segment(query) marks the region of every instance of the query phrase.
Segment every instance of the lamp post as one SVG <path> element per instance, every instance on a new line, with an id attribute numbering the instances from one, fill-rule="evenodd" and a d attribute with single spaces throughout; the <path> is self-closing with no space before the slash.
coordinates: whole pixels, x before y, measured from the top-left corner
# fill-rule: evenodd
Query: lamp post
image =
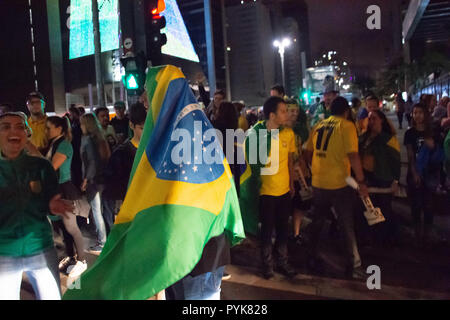
<path id="1" fill-rule="evenodd" d="M 278 48 L 279 49 L 278 51 L 280 55 L 281 60 L 282 78 L 283 87 L 286 89 L 285 78 L 284 59 L 285 48 L 289 47 L 291 43 L 291 40 L 287 38 L 282 39 L 284 40 L 278 41 L 280 40 L 275 40 L 273 43 L 274 47 Z"/>

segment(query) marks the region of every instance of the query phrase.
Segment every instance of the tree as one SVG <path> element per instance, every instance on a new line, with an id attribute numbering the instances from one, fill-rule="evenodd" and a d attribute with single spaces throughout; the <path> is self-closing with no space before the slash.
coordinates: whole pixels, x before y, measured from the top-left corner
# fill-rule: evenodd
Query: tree
<path id="1" fill-rule="evenodd" d="M 363 96 L 365 96 L 369 91 L 373 91 L 376 84 L 374 79 L 368 76 L 358 76 L 360 77 L 355 77 L 355 78 L 352 85 L 352 90 L 355 91 L 361 91 Z"/>
<path id="2" fill-rule="evenodd" d="M 428 51 L 422 59 L 408 64 L 401 57 L 390 64 L 382 74 L 381 78 L 378 80 L 376 90 L 378 94 L 387 96 L 400 91 L 409 91 L 405 86 L 407 82 L 414 85 L 415 90 L 424 86 L 427 78 L 430 74 L 434 74 L 436 78 L 442 73 L 450 71 L 450 62 L 443 53 L 435 51 Z"/>

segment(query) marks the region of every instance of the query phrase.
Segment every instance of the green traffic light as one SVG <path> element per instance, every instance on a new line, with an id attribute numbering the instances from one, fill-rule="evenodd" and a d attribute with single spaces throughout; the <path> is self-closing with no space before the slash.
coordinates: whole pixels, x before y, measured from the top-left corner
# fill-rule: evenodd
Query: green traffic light
<path id="1" fill-rule="evenodd" d="M 136 78 L 137 77 L 133 74 L 130 74 L 127 79 L 126 84 L 127 89 L 134 90 L 139 88 Z"/>

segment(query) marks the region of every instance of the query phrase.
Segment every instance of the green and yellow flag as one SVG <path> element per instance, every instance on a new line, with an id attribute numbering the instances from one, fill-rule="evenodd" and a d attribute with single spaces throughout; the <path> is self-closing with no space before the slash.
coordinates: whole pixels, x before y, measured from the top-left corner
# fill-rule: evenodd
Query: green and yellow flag
<path id="1" fill-rule="evenodd" d="M 203 248 L 210 239 L 225 233 L 232 246 L 243 240 L 245 236 L 236 192 L 231 172 L 215 133 L 208 136 L 207 132 L 212 126 L 197 102 L 182 72 L 174 66 L 162 66 L 149 69 L 146 86 L 151 107 L 148 113 L 142 138 L 136 156 L 126 197 L 102 252 L 95 264 L 83 274 L 79 283 L 80 289 L 71 289 L 66 292 L 64 299 L 147 299 L 189 274 L 201 258 Z M 208 157 L 216 159 L 213 163 L 204 159 Z M 183 159 L 180 164 L 177 158 L 181 153 Z"/>
<path id="2" fill-rule="evenodd" d="M 240 187 L 240 196 L 239 200 L 240 204 L 245 232 L 256 236 L 258 232 L 259 214 L 259 201 L 261 185 L 261 169 L 266 165 L 261 163 L 260 154 L 260 144 L 265 143 L 267 147 L 267 156 L 270 156 L 271 144 L 271 132 L 267 130 L 264 121 L 260 121 L 250 128 L 243 147 L 245 151 L 245 158 L 246 162 L 244 166 L 241 166 Z M 251 160 L 250 152 L 255 152 L 256 158 Z M 256 144 L 256 147 L 252 151 L 250 145 L 252 143 Z"/>

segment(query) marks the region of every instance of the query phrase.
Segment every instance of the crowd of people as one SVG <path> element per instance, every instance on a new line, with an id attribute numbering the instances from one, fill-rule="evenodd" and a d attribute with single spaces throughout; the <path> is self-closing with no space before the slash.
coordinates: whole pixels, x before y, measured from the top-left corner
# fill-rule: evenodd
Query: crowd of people
<path id="1" fill-rule="evenodd" d="M 350 105 L 333 87 L 325 88 L 322 99 L 318 98 L 304 109 L 297 100 L 286 97 L 283 86 L 276 85 L 271 88 L 270 96 L 257 116 L 251 111 L 244 113 L 225 100 L 225 93 L 219 89 L 205 111 L 211 121 L 219 130 L 250 127 L 248 135 L 261 130 L 279 129 L 279 172 L 272 176 L 261 176 L 259 204 L 260 240 L 263 277 L 272 278 L 274 269 L 291 278 L 296 272 L 289 264 L 287 256 L 287 245 L 289 237 L 297 244 L 306 246 L 308 254 L 308 266 L 313 271 L 323 271 L 323 263 L 318 257 L 320 234 L 326 220 L 331 220 L 331 229 L 340 230 L 346 255 L 346 276 L 358 278 L 365 276 L 357 243 L 367 243 L 386 247 L 399 244 L 399 218 L 392 208 L 392 200 L 395 195 L 401 196 L 401 163 L 400 150 L 405 147 L 408 157 L 406 188 L 417 245 L 429 247 L 432 242 L 433 216 L 441 202 L 436 201 L 437 197 L 448 196 L 450 169 L 450 105 L 448 96 L 441 97 L 438 104 L 435 95 L 422 95 L 415 104 L 410 96 L 405 102 L 399 92 L 394 99 L 394 109 L 398 122 L 398 130 L 402 130 L 404 117 L 408 127 L 404 135 L 403 146 L 399 143 L 397 129 L 387 116 L 379 98 L 370 92 L 361 100 L 357 97 L 353 98 Z M 369 226 L 364 217 L 365 206 L 359 197 L 370 197 L 374 206 L 382 212 L 385 222 Z M 308 233 L 300 232 L 303 219 L 307 211 L 311 211 L 312 222 L 308 229 Z M 347 176 L 353 176 L 357 182 L 359 195 L 346 183 Z M 237 117 L 245 116 L 247 121 L 245 127 L 238 125 Z M 276 230 L 275 242 L 272 246 L 272 232 Z M 292 216 L 292 231 L 288 223 Z"/>
<path id="2" fill-rule="evenodd" d="M 12 105 L 2 104 L 0 111 L 0 186 L 2 195 L 0 213 L 0 278 L 1 288 L 0 299 L 19 299 L 23 271 L 27 273 L 38 299 L 59 299 L 61 295 L 59 272 L 64 272 L 74 279 L 78 277 L 87 269 L 85 240 L 79 227 L 76 214 L 82 213 L 78 206 L 85 195 L 95 225 L 96 243 L 87 251 L 96 254 L 101 252 L 120 206 L 119 202 L 124 199 L 133 161 L 142 133 L 147 113 L 144 105 L 140 103 L 133 104 L 125 115 L 125 102 L 119 101 L 114 104 L 116 116 L 110 121 L 109 109 L 100 107 L 93 113 L 86 113 L 83 107 L 72 106 L 64 116 L 47 116 L 45 112 L 45 97 L 37 91 L 28 95 L 26 102 L 30 116 L 15 111 Z M 58 262 L 54 241 L 54 233 L 61 235 L 64 245 L 65 256 Z M 84 212 L 85 217 L 89 217 L 89 212 Z"/>
<path id="3" fill-rule="evenodd" d="M 357 244 L 364 237 L 381 245 L 394 245 L 398 239 L 398 222 L 392 208 L 392 197 L 398 192 L 401 168 L 400 149 L 396 128 L 381 108 L 379 98 L 370 92 L 363 100 L 353 98 L 351 105 L 333 88 L 325 88 L 322 99 L 305 108 L 295 99 L 286 98 L 283 86 L 276 85 L 272 88 L 259 116 L 247 111 L 243 103 L 226 101 L 224 90 L 215 91 L 212 101 L 204 94 L 199 97 L 206 107 L 204 112 L 213 126 L 224 134 L 227 129 L 243 129 L 249 135 L 264 131 L 270 139 L 279 142 L 278 170 L 274 175 L 260 175 L 259 209 L 262 274 L 268 279 L 274 276 L 274 270 L 292 278 L 297 273 L 288 261 L 288 239 L 307 249 L 309 267 L 316 272 L 324 268 L 318 254 L 322 230 L 327 220 L 341 232 L 346 261 L 346 276 L 358 279 L 365 276 Z M 27 96 L 28 117 L 7 104 L 0 105 L 0 274 L 0 292 L 0 299 L 19 299 L 23 271 L 27 273 L 38 297 L 42 299 L 58 299 L 61 293 L 59 271 L 79 275 L 86 270 L 86 245 L 77 221 L 77 202 L 85 196 L 95 225 L 96 243 L 88 249 L 93 253 L 101 252 L 126 193 L 135 155 L 143 132 L 148 106 L 144 101 L 133 104 L 126 113 L 125 102 L 119 101 L 114 104 L 115 116 L 111 121 L 108 108 L 97 108 L 94 113 L 86 113 L 83 107 L 71 106 L 67 114 L 61 117 L 45 115 L 45 98 L 36 91 Z M 408 127 L 404 137 L 404 145 L 408 155 L 407 188 L 418 244 L 428 244 L 432 230 L 434 197 L 444 194 L 449 187 L 450 167 L 450 99 L 443 96 L 438 104 L 434 95 L 423 95 L 416 104 L 410 98 L 405 102 L 399 93 L 394 103 L 400 130 L 405 116 Z M 216 279 L 227 275 L 223 268 L 231 260 L 224 236 L 211 239 L 205 248 L 201 261 L 184 282 L 185 287 L 195 288 L 194 278 L 207 284 L 211 275 Z M 364 220 L 364 207 L 358 196 L 370 197 L 375 207 L 379 208 L 387 221 L 369 227 Z M 65 256 L 58 262 L 49 218 L 54 232 L 62 234 Z M 199 298 L 197 293 L 188 294 L 186 290 L 180 295 L 179 283 L 167 289 L 168 297 Z M 239 197 L 241 166 L 235 161 L 230 165 Z M 312 212 L 308 235 L 300 228 L 308 210 Z M 348 176 L 353 176 L 358 185 L 357 193 L 347 183 Z M 210 296 L 217 297 L 221 286 L 215 282 Z M 274 228 L 276 233 L 275 244 L 272 240 Z M 265 163 L 257 163 L 258 168 L 265 167 Z M 277 128 L 278 135 L 270 134 Z"/>

